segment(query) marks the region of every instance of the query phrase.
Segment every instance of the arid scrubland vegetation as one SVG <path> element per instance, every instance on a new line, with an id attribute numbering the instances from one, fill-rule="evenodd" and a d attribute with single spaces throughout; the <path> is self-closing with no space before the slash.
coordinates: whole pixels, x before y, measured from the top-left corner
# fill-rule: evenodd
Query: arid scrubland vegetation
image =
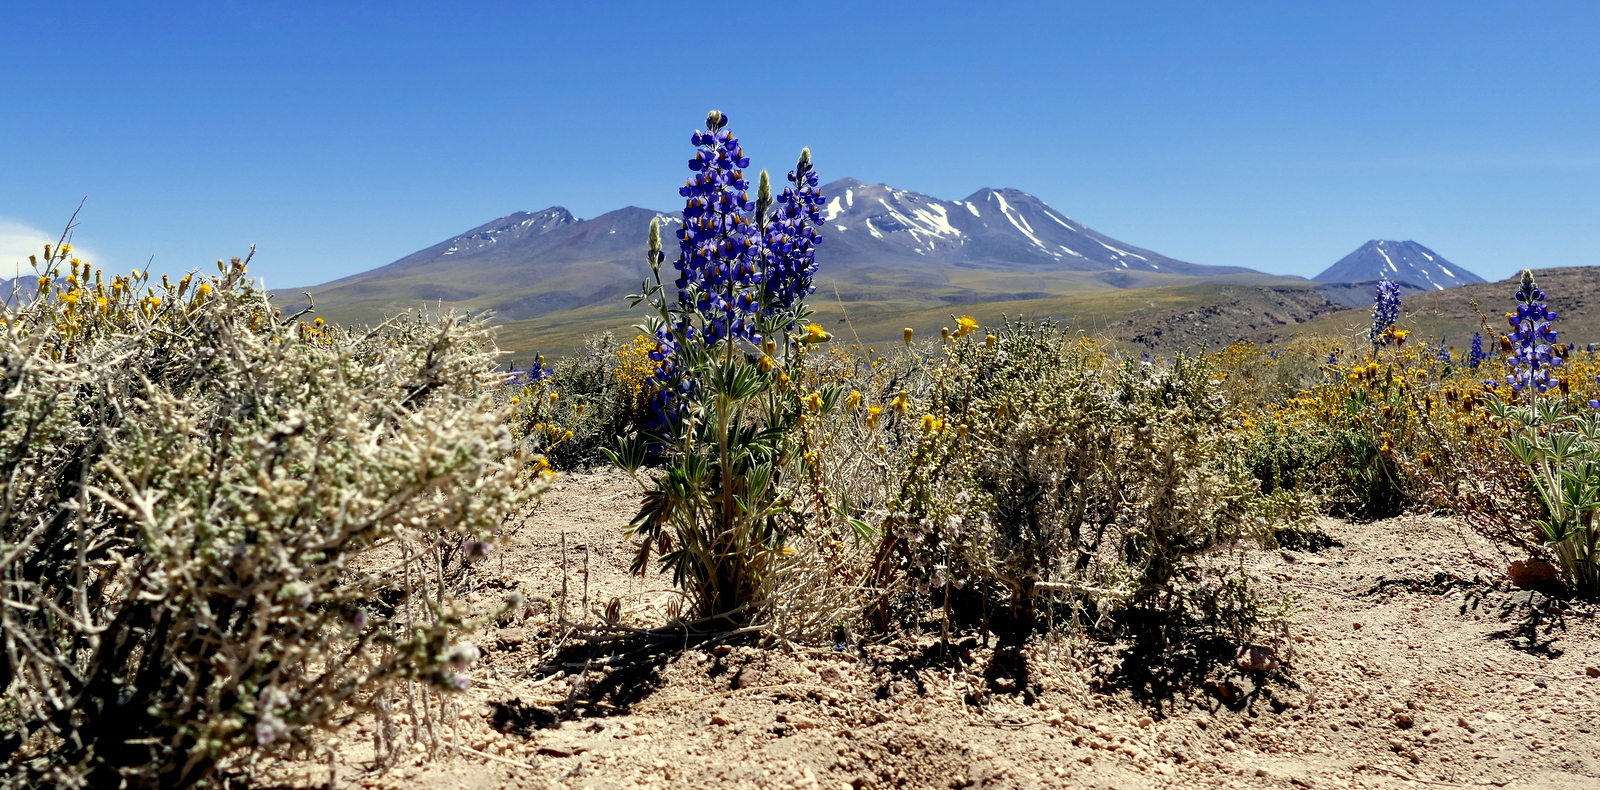
<path id="1" fill-rule="evenodd" d="M 676 262 L 656 230 L 641 251 L 657 274 L 633 301 L 646 322 L 639 338 L 595 337 L 583 354 L 509 374 L 497 368 L 491 331 L 480 321 L 402 316 L 376 327 L 338 327 L 276 310 L 238 261 L 177 281 L 101 273 L 60 246 L 39 258 L 39 293 L 4 312 L 0 440 L 5 486 L 0 512 L 0 754 L 7 787 L 419 781 L 429 766 L 484 765 L 460 783 L 907 786 L 1372 782 L 1507 783 L 1520 775 L 1440 727 L 1487 732 L 1506 717 L 1432 723 L 1429 705 L 1450 710 L 1440 671 L 1390 686 L 1378 713 L 1344 674 L 1380 649 L 1318 653 L 1352 633 L 1337 608 L 1401 590 L 1428 600 L 1365 633 L 1424 651 L 1425 618 L 1469 617 L 1469 600 L 1504 600 L 1502 649 L 1554 661 L 1559 628 L 1591 640 L 1600 579 L 1600 358 L 1560 341 L 1558 316 L 1530 274 L 1468 349 L 1446 349 L 1397 327 L 1399 294 L 1380 288 L 1370 334 L 1146 358 L 1048 323 L 952 321 L 939 335 L 876 348 L 808 321 L 823 198 L 807 152 L 776 194 L 714 112 L 695 144 Z M 1530 760 L 1576 787 L 1596 777 L 1592 676 L 1593 643 L 1528 680 L 1578 690 L 1524 707 L 1558 733 L 1528 734 Z M 690 745 L 585 765 L 574 731 Z M 1287 774 L 1273 752 L 1327 753 L 1373 745 L 1391 759 Z M 1387 550 L 1418 574 L 1372 579 L 1352 546 Z M 1487 639 L 1446 624 L 1436 650 L 1470 655 Z M 568 504 L 589 519 L 636 506 L 602 527 L 564 524 Z M 775 743 L 787 737 L 813 751 L 779 758 Z M 984 726 L 967 744 L 950 727 Z M 579 503 L 558 486 L 595 489 Z M 770 706 L 736 708 L 763 692 Z"/>

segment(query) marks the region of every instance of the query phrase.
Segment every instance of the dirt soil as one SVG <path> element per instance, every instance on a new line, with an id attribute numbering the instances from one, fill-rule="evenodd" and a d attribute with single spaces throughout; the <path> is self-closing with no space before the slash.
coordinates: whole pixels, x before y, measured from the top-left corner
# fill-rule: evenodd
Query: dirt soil
<path id="1" fill-rule="evenodd" d="M 621 474 L 569 475 L 521 519 L 503 556 L 481 565 L 472 604 L 488 612 L 515 586 L 532 600 L 531 613 L 473 637 L 485 651 L 448 740 L 469 749 L 411 758 L 383 773 L 372 770 L 371 722 L 344 731 L 333 770 L 338 787 L 411 788 L 944 788 L 1431 787 L 1600 788 L 1600 622 L 1594 605 L 1569 603 L 1512 587 L 1480 561 L 1498 557 L 1491 546 L 1447 519 L 1416 516 L 1363 524 L 1323 519 L 1309 540 L 1254 556 L 1254 571 L 1265 586 L 1299 597 L 1291 636 L 1274 657 L 1282 665 L 1267 672 L 1218 665 L 1206 681 L 1168 693 L 1156 685 L 1118 683 L 1111 666 L 1060 639 L 1005 651 L 966 634 L 950 656 L 934 637 L 795 649 L 714 643 L 645 651 L 612 667 L 583 670 L 581 647 L 552 645 L 564 577 L 568 619 L 602 623 L 609 605 L 621 625 L 658 625 L 672 610 L 668 579 L 628 576 L 632 554 L 620 531 L 639 503 L 637 487 Z M 288 787 L 327 787 L 331 766 L 320 761 L 282 765 L 274 777 Z M 591 660 L 617 651 L 595 647 Z"/>

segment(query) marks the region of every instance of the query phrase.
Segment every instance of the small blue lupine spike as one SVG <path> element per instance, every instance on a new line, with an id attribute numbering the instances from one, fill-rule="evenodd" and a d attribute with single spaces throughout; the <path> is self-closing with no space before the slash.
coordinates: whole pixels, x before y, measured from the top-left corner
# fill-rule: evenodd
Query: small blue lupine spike
<path id="1" fill-rule="evenodd" d="M 1401 307 L 1400 287 L 1397 283 L 1384 279 L 1377 284 L 1375 291 L 1372 324 L 1369 330 L 1369 339 L 1376 345 L 1386 342 L 1388 330 L 1397 322 Z"/>
<path id="2" fill-rule="evenodd" d="M 1535 286 L 1531 270 L 1525 270 L 1515 297 L 1519 303 L 1515 315 L 1507 320 L 1513 331 L 1506 337 L 1515 347 L 1507 362 L 1510 372 L 1506 380 L 1517 394 L 1531 386 L 1541 393 L 1547 392 L 1549 387 L 1559 385 L 1559 380 L 1549 374 L 1549 369 L 1561 367 L 1565 361 L 1553 349 L 1558 333 L 1550 327 L 1557 316 L 1545 303 L 1545 292 Z M 1480 339 L 1474 347 L 1482 347 Z"/>

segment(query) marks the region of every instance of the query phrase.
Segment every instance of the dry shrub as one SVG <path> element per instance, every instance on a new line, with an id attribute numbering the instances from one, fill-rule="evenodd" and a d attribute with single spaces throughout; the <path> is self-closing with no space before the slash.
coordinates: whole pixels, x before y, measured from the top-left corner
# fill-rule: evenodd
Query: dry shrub
<path id="1" fill-rule="evenodd" d="M 1240 568 L 1238 548 L 1265 538 L 1269 521 L 1289 514 L 1302 500 L 1290 492 L 1267 498 L 1241 461 L 1212 364 L 1205 357 L 1183 357 L 1164 363 L 1117 360 L 1108 348 L 1044 324 L 1007 324 L 988 333 L 961 319 L 956 332 L 934 347 L 911 344 L 895 355 L 870 354 L 854 366 L 831 358 L 817 371 L 853 394 L 820 431 L 829 475 L 817 484 L 849 506 L 849 514 L 876 527 L 876 553 L 869 565 L 843 568 L 871 604 L 868 619 L 889 628 L 895 615 L 920 620 L 918 606 L 904 607 L 907 593 L 943 608 L 947 628 L 954 608 L 1002 611 L 1023 638 L 1046 608 L 1062 602 L 1061 613 L 1086 612 L 1108 628 L 1139 620 L 1173 625 L 1156 638 L 1182 640 L 1196 636 L 1195 628 L 1243 642 L 1282 612 L 1254 592 Z"/>
<path id="2" fill-rule="evenodd" d="M 541 486 L 519 483 L 522 466 L 494 400 L 501 385 L 481 323 L 411 317 L 355 333 L 278 316 L 238 259 L 215 275 L 152 284 L 145 274 L 107 279 L 61 250 L 46 254 L 40 294 L 5 311 L 0 336 L 0 473 L 7 482 L 0 506 L 0 684 L 7 696 L 0 718 L 0 785 L 186 787 L 208 777 L 231 754 L 260 747 L 278 751 L 405 678 L 457 688 L 477 651 L 455 641 L 464 622 L 446 593 L 445 564 L 482 554 L 484 541 L 514 507 Z"/>

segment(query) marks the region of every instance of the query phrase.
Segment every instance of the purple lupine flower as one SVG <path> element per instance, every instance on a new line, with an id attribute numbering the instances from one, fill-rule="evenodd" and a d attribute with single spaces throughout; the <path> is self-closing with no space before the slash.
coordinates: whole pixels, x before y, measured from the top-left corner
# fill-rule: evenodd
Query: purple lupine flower
<path id="1" fill-rule="evenodd" d="M 1329 353 L 1326 364 L 1330 365 L 1334 365 L 1338 364 L 1338 358 L 1337 353 Z"/>
<path id="2" fill-rule="evenodd" d="M 715 110 L 707 118 L 707 130 L 694 132 L 690 141 L 699 149 L 688 164 L 694 174 L 679 191 L 686 200 L 683 225 L 677 232 L 681 251 L 675 266 L 680 275 L 676 282 L 680 307 L 695 310 L 707 318 L 702 339 L 708 346 L 730 338 L 761 342 L 753 321 L 762 280 L 761 241 L 749 214 L 755 207 L 742 169 L 749 165 L 737 138 L 725 129 L 728 118 Z"/>
<path id="3" fill-rule="evenodd" d="M 469 538 L 462 541 L 460 545 L 463 561 L 468 564 L 474 564 L 488 557 L 492 549 L 492 545 L 487 542 Z"/>
<path id="4" fill-rule="evenodd" d="M 693 325 L 686 319 L 679 322 L 677 333 L 669 326 L 660 327 L 654 335 L 657 345 L 649 354 L 649 358 L 657 364 L 650 378 L 655 387 L 649 405 L 653 428 L 665 430 L 677 423 L 698 388 L 693 380 L 685 375 L 679 352 L 679 334 L 693 343 L 697 337 Z"/>
<path id="5" fill-rule="evenodd" d="M 1468 358 L 1468 364 L 1471 369 L 1476 369 L 1488 359 L 1489 355 L 1484 349 L 1484 340 L 1481 333 L 1474 333 Z"/>
<path id="6" fill-rule="evenodd" d="M 1451 364 L 1453 360 L 1453 357 L 1447 345 L 1441 344 L 1440 348 L 1436 355 L 1436 360 L 1441 363 L 1447 365 Z"/>
<path id="7" fill-rule="evenodd" d="M 1552 345 L 1556 342 L 1558 333 L 1550 328 L 1559 315 L 1545 304 L 1546 293 L 1536 287 L 1531 270 L 1525 270 L 1516 297 L 1518 304 L 1515 312 L 1508 315 L 1508 322 L 1513 331 L 1508 337 L 1512 345 L 1512 351 L 1507 363 L 1511 373 L 1504 379 L 1517 394 L 1530 387 L 1542 394 L 1560 383 L 1550 372 L 1564 363 L 1561 357 L 1553 353 Z"/>
<path id="8" fill-rule="evenodd" d="M 1387 279 L 1383 279 L 1376 285 L 1372 318 L 1372 324 L 1369 330 L 1369 338 L 1375 346 L 1387 342 L 1387 332 L 1397 322 L 1401 307 L 1400 285 Z"/>
<path id="9" fill-rule="evenodd" d="M 796 168 L 788 173 L 789 186 L 776 197 L 778 207 L 763 237 L 767 270 L 764 275 L 767 303 L 766 309 L 769 315 L 790 310 L 797 301 L 814 292 L 813 278 L 816 272 L 815 249 L 824 239 L 819 229 L 827 222 L 820 210 L 826 199 L 818 186 L 819 179 L 812 166 L 809 149 L 804 149 Z"/>

